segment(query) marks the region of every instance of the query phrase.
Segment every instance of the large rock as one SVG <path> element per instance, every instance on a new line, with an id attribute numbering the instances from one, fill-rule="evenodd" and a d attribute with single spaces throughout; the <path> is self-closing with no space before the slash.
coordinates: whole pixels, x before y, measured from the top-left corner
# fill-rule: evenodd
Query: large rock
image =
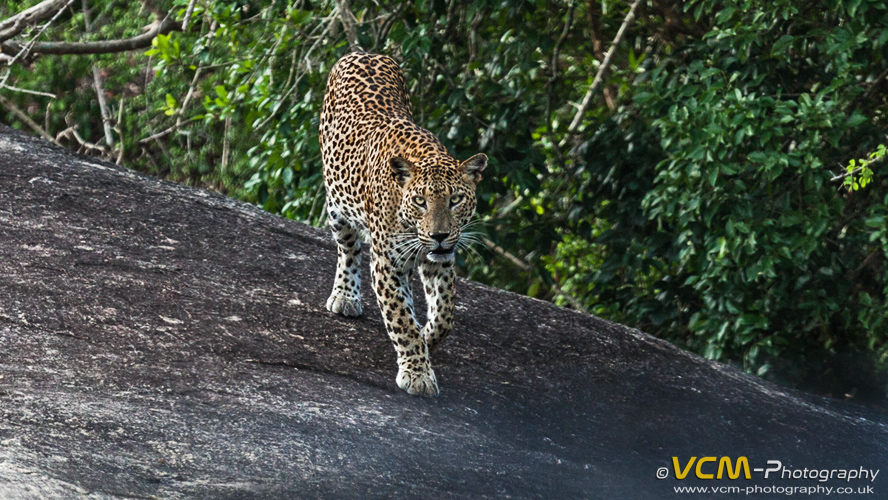
<path id="1" fill-rule="evenodd" d="M 362 320 L 333 316 L 323 308 L 336 262 L 329 234 L 208 192 L 160 181 L 77 155 L 0 126 L 0 498 L 271 498 L 676 498 L 674 486 L 873 486 L 876 498 L 888 498 L 885 475 L 869 481 L 766 480 L 756 471 L 751 480 L 690 482 L 673 479 L 672 457 L 746 456 L 754 469 L 776 459 L 789 468 L 882 469 L 888 456 L 888 417 L 852 405 L 794 393 L 686 352 L 637 330 L 467 281 L 459 281 L 456 329 L 432 358 L 442 391 L 438 399 L 413 398 L 397 388 L 395 357 L 371 294 L 366 295 Z M 669 480 L 655 479 L 660 467 L 668 467 Z"/>

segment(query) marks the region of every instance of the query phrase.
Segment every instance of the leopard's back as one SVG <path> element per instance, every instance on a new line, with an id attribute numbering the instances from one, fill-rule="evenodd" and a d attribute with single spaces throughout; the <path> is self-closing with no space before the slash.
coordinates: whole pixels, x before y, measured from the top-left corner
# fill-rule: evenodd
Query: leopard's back
<path id="1" fill-rule="evenodd" d="M 388 56 L 363 53 L 352 53 L 341 58 L 334 66 L 329 77 L 319 124 L 319 133 L 329 208 L 337 209 L 350 220 L 366 228 L 368 223 L 365 209 L 373 181 L 371 156 L 379 150 L 375 145 L 383 140 L 386 131 L 394 123 L 413 123 L 411 106 L 404 77 L 397 63 Z"/>
<path id="2" fill-rule="evenodd" d="M 364 53 L 352 53 L 341 58 L 334 66 L 329 77 L 321 115 L 321 140 L 326 141 L 335 128 L 343 128 L 347 123 L 401 118 L 412 121 L 412 111 L 405 79 L 399 65 L 388 56 Z"/>

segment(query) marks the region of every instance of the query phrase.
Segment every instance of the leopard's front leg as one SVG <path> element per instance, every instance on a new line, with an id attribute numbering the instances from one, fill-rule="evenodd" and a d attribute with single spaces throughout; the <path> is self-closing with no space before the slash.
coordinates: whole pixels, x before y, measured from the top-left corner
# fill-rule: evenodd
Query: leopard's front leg
<path id="1" fill-rule="evenodd" d="M 422 335 L 430 352 L 434 351 L 440 341 L 450 333 L 453 325 L 455 293 L 454 288 L 454 271 L 453 262 L 431 262 L 425 259 L 419 266 L 420 275 L 426 297 L 427 307 L 427 321 L 422 330 Z"/>
<path id="2" fill-rule="evenodd" d="M 338 249 L 338 255 L 337 266 L 333 290 L 326 303 L 326 307 L 329 311 L 346 316 L 358 316 L 362 315 L 361 294 L 361 278 L 360 274 L 361 258 L 361 243 L 356 230 L 345 218 L 337 208 L 328 205 L 328 222 Z"/>
<path id="3" fill-rule="evenodd" d="M 415 316 L 412 296 L 406 267 L 397 265 L 385 252 L 374 245 L 371 254 L 371 267 L 374 289 L 388 334 L 394 345 L 397 354 L 398 372 L 396 380 L 397 385 L 412 395 L 437 396 L 439 391 L 435 375 L 430 363 L 428 347 L 420 334 L 418 323 Z"/>

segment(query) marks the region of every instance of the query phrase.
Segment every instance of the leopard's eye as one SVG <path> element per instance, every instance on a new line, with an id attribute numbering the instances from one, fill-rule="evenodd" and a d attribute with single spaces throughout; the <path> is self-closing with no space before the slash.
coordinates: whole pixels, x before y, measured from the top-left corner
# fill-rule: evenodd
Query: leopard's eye
<path id="1" fill-rule="evenodd" d="M 451 208 L 455 207 L 461 203 L 465 200 L 465 195 L 463 194 L 456 194 L 450 197 L 450 206 Z"/>
<path id="2" fill-rule="evenodd" d="M 415 196 L 411 199 L 417 206 L 421 207 L 425 207 L 426 203 L 426 201 L 424 197 L 420 196 Z"/>

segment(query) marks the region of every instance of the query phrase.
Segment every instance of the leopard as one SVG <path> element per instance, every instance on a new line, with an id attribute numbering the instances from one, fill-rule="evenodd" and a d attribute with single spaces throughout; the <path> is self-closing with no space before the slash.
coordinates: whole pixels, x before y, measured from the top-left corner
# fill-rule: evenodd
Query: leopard
<path id="1" fill-rule="evenodd" d="M 466 227 L 472 224 L 477 202 L 475 192 L 489 159 L 481 152 L 463 161 L 455 160 L 435 135 L 415 123 L 406 80 L 398 63 L 389 56 L 364 52 L 352 52 L 341 57 L 330 70 L 320 116 L 319 131 L 328 224 L 337 248 L 337 261 L 332 292 L 325 305 L 328 311 L 348 317 L 362 316 L 361 281 L 362 245 L 369 246 L 371 282 L 382 319 L 397 356 L 396 384 L 410 395 L 437 396 L 441 392 L 429 356 L 453 329 L 455 301 L 455 256 L 457 249 L 469 245 Z M 427 305 L 426 323 L 421 327 L 416 317 L 410 278 L 417 269 Z"/>

